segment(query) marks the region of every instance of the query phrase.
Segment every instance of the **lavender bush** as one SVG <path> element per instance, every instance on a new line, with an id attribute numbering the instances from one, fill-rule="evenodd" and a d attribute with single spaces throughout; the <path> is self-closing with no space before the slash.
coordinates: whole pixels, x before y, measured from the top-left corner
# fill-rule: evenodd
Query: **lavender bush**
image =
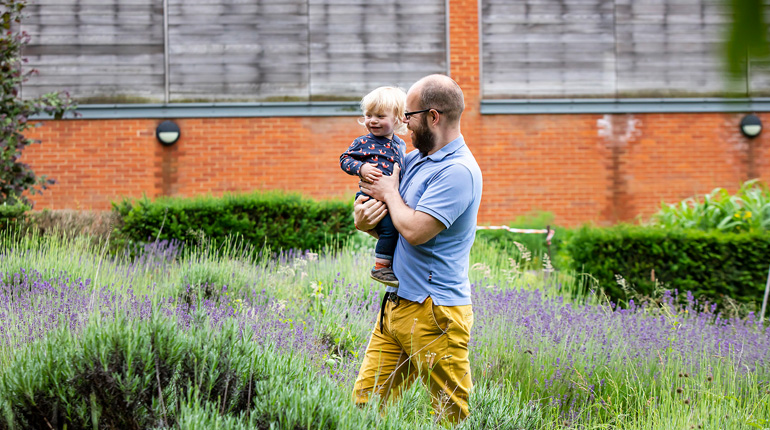
<path id="1" fill-rule="evenodd" d="M 154 312 L 151 318 L 131 321 L 125 317 L 93 322 L 77 337 L 67 330 L 59 330 L 20 356 L 0 378 L 0 403 L 6 414 L 0 428 L 119 428 L 123 429 L 168 428 L 176 425 L 183 400 L 194 396 L 197 405 L 215 408 L 221 415 L 245 418 L 250 423 L 270 423 L 274 415 L 290 422 L 289 429 L 301 421 L 272 408 L 284 387 L 299 379 L 305 366 L 301 355 L 275 355 L 271 347 L 244 334 L 237 324 L 225 323 L 221 330 L 213 330 L 209 321 L 186 328 Z M 305 408 L 303 417 L 319 418 L 317 408 Z M 332 423 L 339 419 L 328 413 L 320 418 Z M 359 424 L 365 417 L 358 413 Z M 331 425 L 316 428 L 337 428 Z"/>
<path id="2" fill-rule="evenodd" d="M 423 387 L 415 386 L 380 419 L 375 406 L 365 412 L 351 409 L 350 392 L 369 335 L 377 318 L 382 289 L 367 278 L 372 249 L 359 243 L 340 252 L 316 253 L 297 251 L 254 259 L 231 249 L 178 249 L 173 243 L 159 243 L 137 252 L 138 258 L 111 257 L 86 242 L 42 239 L 46 246 L 31 245 L 18 238 L 4 238 L 0 260 L 0 369 L 18 368 L 20 362 L 59 328 L 76 339 L 96 321 L 109 322 L 121 317 L 129 327 L 144 323 L 156 315 L 173 320 L 183 330 L 207 330 L 213 340 L 225 326 L 235 326 L 246 342 L 273 351 L 279 356 L 302 357 L 299 379 L 316 383 L 293 385 L 272 401 L 281 408 L 251 406 L 265 421 L 251 422 L 196 400 L 192 391 L 177 399 L 179 423 L 199 423 L 180 428 L 204 428 L 202 423 L 220 423 L 225 429 L 292 421 L 308 428 L 332 424 L 338 428 L 433 428 L 440 425 Z M 473 413 L 460 428 L 621 428 L 625 429 L 676 428 L 763 428 L 770 413 L 769 392 L 770 332 L 752 316 L 726 318 L 709 305 L 688 297 L 683 307 L 675 292 L 621 309 L 585 291 L 581 277 L 549 271 L 519 271 L 525 261 L 513 261 L 485 245 L 474 249 L 472 254 L 475 322 L 471 346 L 474 380 L 477 388 L 471 401 Z M 329 422 L 334 413 L 347 418 Z M 11 373 L 0 370 L 0 378 Z"/>

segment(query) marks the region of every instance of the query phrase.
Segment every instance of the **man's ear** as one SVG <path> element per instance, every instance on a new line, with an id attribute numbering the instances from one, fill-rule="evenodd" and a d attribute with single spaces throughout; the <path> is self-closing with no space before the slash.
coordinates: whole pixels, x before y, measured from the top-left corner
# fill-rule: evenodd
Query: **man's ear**
<path id="1" fill-rule="evenodd" d="M 437 125 L 440 117 L 440 114 L 436 113 L 435 114 L 433 110 L 431 110 L 430 113 L 431 114 L 433 119 L 431 122 L 433 125 Z"/>

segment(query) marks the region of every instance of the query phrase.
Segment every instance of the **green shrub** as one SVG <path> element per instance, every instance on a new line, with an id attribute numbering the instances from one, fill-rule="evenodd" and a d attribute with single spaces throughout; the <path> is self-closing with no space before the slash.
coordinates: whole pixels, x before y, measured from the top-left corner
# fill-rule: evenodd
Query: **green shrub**
<path id="1" fill-rule="evenodd" d="M 259 395 L 258 388 L 278 369 L 292 369 L 291 365 L 276 366 L 277 358 L 256 344 L 243 339 L 236 328 L 230 327 L 217 334 L 201 327 L 183 331 L 173 322 L 159 318 L 133 323 L 119 318 L 115 322 L 90 324 L 79 339 L 63 329 L 48 337 L 35 347 L 26 349 L 0 373 L 0 429 L 27 428 L 68 428 L 72 429 L 99 428 L 152 428 L 159 423 L 174 424 L 181 400 L 187 397 L 192 386 L 200 402 L 212 402 L 218 410 L 236 415 L 251 408 Z"/>
<path id="2" fill-rule="evenodd" d="M 299 356 L 281 355 L 255 341 L 253 333 L 244 333 L 234 324 L 226 324 L 222 330 L 208 328 L 208 322 L 185 330 L 172 320 L 156 316 L 146 320 L 134 321 L 118 318 L 114 321 L 89 324 L 77 338 L 65 329 L 55 332 L 35 345 L 20 352 L 0 374 L 0 429 L 52 428 L 83 429 L 99 428 L 122 429 L 176 428 L 185 429 L 345 429 L 380 428 L 384 430 L 404 428 L 402 424 L 379 416 L 375 404 L 362 410 L 350 402 L 350 388 L 341 387 L 329 377 L 320 375 Z"/>
<path id="3" fill-rule="evenodd" d="M 21 202 L 17 202 L 11 205 L 4 203 L 0 205 L 0 229 L 7 230 L 15 230 L 19 229 L 24 230 L 27 226 L 29 221 L 28 218 L 28 211 L 30 211 L 31 207 Z"/>
<path id="4" fill-rule="evenodd" d="M 277 192 L 230 195 L 220 197 L 172 198 L 160 198 L 154 201 L 144 198 L 133 201 L 126 200 L 113 204 L 113 208 L 120 216 L 121 220 L 117 229 L 119 240 L 142 243 L 160 239 L 176 239 L 186 243 L 198 243 L 205 239 L 219 245 L 230 238 L 236 237 L 258 250 L 265 245 L 274 250 L 287 249 L 317 250 L 336 241 L 345 242 L 355 231 L 352 216 L 352 202 L 330 201 L 314 201 L 295 194 L 281 194 Z"/>
<path id="5" fill-rule="evenodd" d="M 564 250 L 569 254 L 571 268 L 579 272 L 590 274 L 597 280 L 607 295 L 616 300 L 623 300 L 632 297 L 627 290 L 632 287 L 637 295 L 652 296 L 657 288 L 675 289 L 681 292 L 691 291 L 696 298 L 705 296 L 713 302 L 720 303 L 727 298 L 748 304 L 762 299 L 770 261 L 770 232 L 735 233 L 707 232 L 697 230 L 665 229 L 650 227 L 620 225 L 604 229 L 587 227 L 574 231 Z"/>
<path id="6" fill-rule="evenodd" d="M 210 425 L 226 428 L 337 429 L 370 428 L 378 414 L 360 411 L 350 402 L 342 400 L 336 383 L 326 377 L 310 376 L 315 373 L 302 359 L 279 355 L 255 342 L 232 324 L 221 331 L 200 327 L 183 330 L 171 320 L 157 317 L 145 321 L 121 320 L 90 324 L 78 339 L 63 329 L 18 355 L 0 375 L 0 429 L 29 428 L 58 428 L 79 429 L 102 428 L 138 429 L 153 428 L 206 428 Z M 349 399 L 348 391 L 344 390 L 345 400 Z"/>

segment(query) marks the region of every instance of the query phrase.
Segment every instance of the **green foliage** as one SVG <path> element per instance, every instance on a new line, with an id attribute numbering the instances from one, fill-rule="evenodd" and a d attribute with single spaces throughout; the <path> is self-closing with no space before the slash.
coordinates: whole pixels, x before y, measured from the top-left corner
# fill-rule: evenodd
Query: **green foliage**
<path id="1" fill-rule="evenodd" d="M 8 204 L 6 203 L 0 204 L 0 229 L 6 229 L 4 230 L 22 228 L 26 226 L 28 221 L 27 212 L 31 209 L 30 206 L 20 202 L 16 202 L 15 204 Z"/>
<path id="2" fill-rule="evenodd" d="M 704 296 L 714 302 L 720 303 L 729 298 L 744 303 L 751 303 L 761 300 L 767 276 L 770 251 L 770 233 L 762 231 L 743 233 L 706 232 L 698 230 L 672 230 L 650 227 L 621 225 L 605 229 L 586 227 L 575 231 L 565 248 L 571 258 L 572 269 L 593 276 L 610 298 L 617 300 L 625 300 L 630 297 L 632 288 L 639 295 L 651 297 L 657 288 L 676 289 L 682 292 L 691 291 L 695 297 Z"/>
<path id="3" fill-rule="evenodd" d="M 156 317 L 151 320 L 132 324 L 122 319 L 102 324 L 91 323 L 79 340 L 63 329 L 45 339 L 38 347 L 25 349 L 0 376 L 0 401 L 5 413 L 0 422 L 0 429 L 25 428 L 93 428 L 151 428 L 161 421 L 170 424 L 175 421 L 179 405 L 193 387 L 200 401 L 214 403 L 218 409 L 235 415 L 250 408 L 273 367 L 270 362 L 273 357 L 255 344 L 243 341 L 236 328 L 230 327 L 215 336 L 204 328 L 182 331 L 173 322 Z"/>
<path id="4" fill-rule="evenodd" d="M 137 429 L 164 428 L 197 429 L 356 429 L 368 428 L 403 429 L 403 422 L 379 415 L 376 402 L 362 410 L 351 403 L 349 388 L 340 386 L 328 377 L 319 375 L 300 358 L 277 354 L 268 347 L 260 345 L 251 335 L 244 336 L 236 325 L 226 323 L 222 330 L 212 329 L 207 322 L 185 329 L 172 320 L 156 315 L 147 320 L 131 321 L 119 317 L 113 321 L 89 324 L 81 335 L 76 337 L 65 329 L 59 330 L 32 347 L 20 352 L 0 374 L 0 429 L 37 428 L 89 429 L 94 428 Z M 494 399 L 480 397 L 478 402 L 486 408 L 503 411 L 510 407 L 509 402 L 494 408 Z M 495 423 L 504 420 L 503 416 L 494 416 Z"/>
<path id="5" fill-rule="evenodd" d="M 267 290 L 262 297 L 240 308 L 233 302 L 234 314 L 216 322 L 244 324 L 243 336 L 227 342 L 229 331 L 209 328 L 198 311 L 180 316 L 193 318 L 193 328 L 167 321 L 123 319 L 122 329 L 104 321 L 115 314 L 112 306 L 85 307 L 77 314 L 78 320 L 102 320 L 86 328 L 72 328 L 70 317 L 59 319 L 72 333 L 45 328 L 46 339 L 32 343 L 16 342 L 39 330 L 37 321 L 56 321 L 56 314 L 44 304 L 66 300 L 58 289 L 38 292 L 27 310 L 0 308 L 2 333 L 0 345 L 0 429 L 6 429 L 9 416 L 17 422 L 16 428 L 50 428 L 44 423 L 38 427 L 18 422 L 13 409 L 28 403 L 27 393 L 35 393 L 44 380 L 52 392 L 80 384 L 68 366 L 83 370 L 85 358 L 108 364 L 116 381 L 129 388 L 139 379 L 137 390 L 125 389 L 133 398 L 157 388 L 148 386 L 151 377 L 129 379 L 128 374 L 139 375 L 144 365 L 118 366 L 127 356 L 151 366 L 155 355 L 197 357 L 191 361 L 164 358 L 184 369 L 206 360 L 190 373 L 174 370 L 170 383 L 162 373 L 163 396 L 152 394 L 152 411 L 137 409 L 137 420 L 155 414 L 155 423 L 143 428 L 208 429 L 412 429 L 437 430 L 445 428 L 431 408 L 429 389 L 417 382 L 397 401 L 380 411 L 376 401 L 359 411 L 350 400 L 352 385 L 377 314 L 382 289 L 369 279 L 371 256 L 351 249 L 280 263 L 272 259 L 269 264 L 213 258 L 206 249 L 185 249 L 191 253 L 160 265 L 102 259 L 103 250 L 83 239 L 53 235 L 42 241 L 32 241 L 26 236 L 5 237 L 0 234 L 2 272 L 11 276 L 19 268 L 94 280 L 94 285 L 106 285 L 124 299 L 128 298 L 120 285 L 156 285 L 152 292 L 134 290 L 132 294 L 163 302 L 180 278 L 180 266 L 206 265 L 205 270 L 183 270 L 185 278 L 217 279 L 216 273 L 243 271 L 255 291 Z M 564 294 L 567 288 L 535 276 L 531 282 L 506 282 L 507 258 L 488 259 L 500 250 L 473 248 L 471 260 L 490 264 L 488 280 L 475 286 L 474 303 L 475 321 L 470 349 L 474 387 L 470 400 L 471 416 L 455 429 L 558 429 L 565 428 L 672 429 L 707 428 L 744 429 L 766 427 L 769 407 L 767 362 L 754 360 L 767 354 L 748 354 L 765 333 L 752 319 L 722 327 L 732 343 L 715 351 L 710 317 L 660 301 L 633 312 L 613 310 L 594 296 Z M 242 379 L 250 367 L 258 377 L 269 368 L 269 379 L 255 380 L 251 407 L 239 412 L 219 396 L 225 387 L 206 394 L 211 382 L 230 369 Z M 311 351 L 281 349 L 281 355 L 261 344 L 270 343 L 271 330 L 259 332 L 248 328 L 255 319 L 293 321 L 293 328 L 306 327 Z M 86 422 L 66 428 L 120 428 L 107 425 L 103 406 L 90 396 L 71 401 Z M 667 338 L 671 343 L 681 338 L 692 339 L 692 352 L 661 347 L 653 341 Z M 260 307 L 266 300 L 283 307 L 279 315 L 248 311 L 251 306 Z M 165 342 L 150 352 L 147 340 L 131 340 L 135 332 Z M 326 346 L 340 351 L 335 364 L 324 363 Z M 652 340 L 632 326 L 649 326 Z M 256 364 L 240 358 L 243 349 Z M 362 312 L 347 312 L 360 303 Z M 154 338 L 147 324 L 158 328 Z M 31 276 L 28 285 L 42 284 Z M 336 344 L 323 341 L 328 334 Z M 60 379 L 50 377 L 64 371 Z M 151 367 L 145 374 L 155 376 Z M 81 300 L 71 300 L 79 308 Z"/>
<path id="6" fill-rule="evenodd" d="M 661 210 L 652 217 L 651 224 L 667 228 L 681 228 L 707 230 L 716 230 L 728 232 L 741 232 L 761 230 L 770 230 L 770 191 L 766 185 L 756 180 L 751 180 L 744 183 L 735 195 L 731 196 L 727 190 L 719 188 L 704 196 L 702 201 L 696 198 L 689 198 L 672 205 L 663 204 Z"/>
<path id="7" fill-rule="evenodd" d="M 0 107 L 0 170 L 0 202 L 14 203 L 18 201 L 30 203 L 24 193 L 37 194 L 55 182 L 43 176 L 37 177 L 28 164 L 19 161 L 26 146 L 32 143 L 40 143 L 24 137 L 24 132 L 34 126 L 28 121 L 31 116 L 44 113 L 60 119 L 68 112 L 74 110 L 75 106 L 67 94 L 49 93 L 37 99 L 23 100 L 20 95 L 21 86 L 37 71 L 33 70 L 24 72 L 21 67 L 25 61 L 21 56 L 23 47 L 31 40 L 28 34 L 18 31 L 23 17 L 22 12 L 26 5 L 26 0 L 2 0 L 3 10 L 0 37 L 0 96 L 2 100 Z"/>
<path id="8" fill-rule="evenodd" d="M 522 391 L 514 390 L 509 384 L 492 381 L 475 385 L 468 403 L 472 407 L 470 416 L 458 426 L 458 430 L 513 429 L 536 429 L 542 420 L 542 412 L 537 404 L 533 403 L 527 405 L 522 399 Z"/>
<path id="9" fill-rule="evenodd" d="M 151 242 L 157 239 L 174 239 L 190 244 L 200 243 L 205 240 L 213 241 L 215 245 L 219 245 L 234 237 L 257 249 L 265 245 L 275 250 L 284 249 L 308 249 L 317 250 L 339 239 L 345 240 L 354 233 L 351 202 L 331 201 L 314 201 L 295 194 L 283 194 L 276 192 L 229 195 L 218 198 L 210 196 L 191 198 L 161 198 L 154 201 L 144 198 L 133 201 L 125 200 L 112 206 L 122 219 L 117 228 L 118 236 L 124 240 L 139 243 Z"/>
<path id="10" fill-rule="evenodd" d="M 552 260 L 557 256 L 564 241 L 569 235 L 568 229 L 554 225 L 554 215 L 549 212 L 537 212 L 518 217 L 507 226 L 512 228 L 525 229 L 545 229 L 549 227 L 556 232 L 551 241 L 550 250 L 546 240 L 546 234 L 534 234 L 514 233 L 503 229 L 491 230 L 478 230 L 476 234 L 476 240 L 482 244 L 486 243 L 504 251 L 504 253 L 520 257 L 522 246 L 530 252 L 534 266 L 538 269 L 542 261 L 541 256 L 550 252 Z M 556 260 L 551 263 L 556 267 L 560 267 L 560 261 Z"/>
<path id="11" fill-rule="evenodd" d="M 114 321 L 90 324 L 79 339 L 63 329 L 20 354 L 0 376 L 0 429 L 27 428 L 67 428 L 72 429 L 105 428 L 135 429 L 176 427 L 183 428 L 317 428 L 321 429 L 366 428 L 375 416 L 368 417 L 348 402 L 330 402 L 330 398 L 340 396 L 336 384 L 325 378 L 307 378 L 311 371 L 301 359 L 278 355 L 241 333 L 239 327 L 228 325 L 220 331 L 199 325 L 183 331 L 176 322 L 156 316 L 149 320 L 129 322 L 120 318 Z"/>

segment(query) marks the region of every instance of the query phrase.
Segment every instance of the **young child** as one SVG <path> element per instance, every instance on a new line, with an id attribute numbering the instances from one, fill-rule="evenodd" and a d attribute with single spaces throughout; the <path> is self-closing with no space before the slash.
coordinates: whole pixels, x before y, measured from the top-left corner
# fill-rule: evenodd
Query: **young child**
<path id="1" fill-rule="evenodd" d="M 363 122 L 369 133 L 355 139 L 348 149 L 340 157 L 341 169 L 351 175 L 355 175 L 372 183 L 377 177 L 377 170 L 388 176 L 393 173 L 393 166 L 397 163 L 402 167 L 402 161 L 405 156 L 405 142 L 394 133 L 406 133 L 406 126 L 403 122 L 405 110 L 406 95 L 403 90 L 393 87 L 380 87 L 365 96 L 360 105 L 364 115 Z M 398 234 L 388 213 L 378 224 L 375 229 L 379 236 L 375 249 L 375 266 L 370 273 L 372 278 L 389 286 L 398 287 L 398 281 L 391 268 L 395 249 L 398 239 Z M 356 197 L 364 193 L 358 191 Z"/>

